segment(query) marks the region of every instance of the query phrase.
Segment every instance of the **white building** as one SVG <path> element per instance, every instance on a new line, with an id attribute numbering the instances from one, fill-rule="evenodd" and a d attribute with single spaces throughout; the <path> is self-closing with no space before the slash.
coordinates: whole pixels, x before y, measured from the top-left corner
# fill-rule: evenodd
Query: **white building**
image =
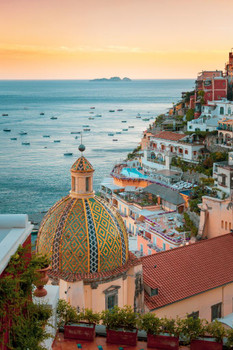
<path id="1" fill-rule="evenodd" d="M 233 187 L 233 152 L 229 152 L 228 155 L 228 161 L 215 163 L 213 165 L 213 177 L 215 180 L 215 185 L 218 189 L 219 190 L 226 194 L 227 197 L 229 197 L 232 191 Z"/>
<path id="2" fill-rule="evenodd" d="M 202 106 L 202 112 L 199 118 L 193 120 L 188 122 L 187 125 L 187 131 L 212 131 L 217 130 L 218 125 L 218 121 L 222 119 L 224 117 L 228 117 L 233 116 L 233 102 L 226 99 L 223 99 L 219 101 L 208 101 L 207 105 Z"/>
<path id="3" fill-rule="evenodd" d="M 143 169 L 150 173 L 157 172 L 158 170 L 169 169 L 172 157 L 179 157 L 185 161 L 192 162 L 197 162 L 200 154 L 202 154 L 201 150 L 203 149 L 203 143 L 198 142 L 198 138 L 195 134 L 193 135 L 188 135 L 181 133 L 177 133 L 169 131 L 162 131 L 150 137 L 150 143 L 148 147 L 144 151 L 144 155 L 141 159 Z"/>

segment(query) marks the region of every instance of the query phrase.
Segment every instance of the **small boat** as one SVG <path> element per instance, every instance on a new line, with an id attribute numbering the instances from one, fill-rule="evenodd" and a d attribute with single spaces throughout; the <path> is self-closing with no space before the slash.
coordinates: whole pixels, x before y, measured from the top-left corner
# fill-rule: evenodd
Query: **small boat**
<path id="1" fill-rule="evenodd" d="M 86 131 L 90 131 L 92 129 L 88 128 L 85 128 L 82 130 Z"/>
<path id="2" fill-rule="evenodd" d="M 18 138 L 15 137 L 11 138 L 11 140 L 18 140 L 16 139 Z"/>
<path id="3" fill-rule="evenodd" d="M 73 132 L 70 133 L 73 134 L 81 134 L 81 132 L 79 131 L 75 132 L 74 130 Z"/>
<path id="4" fill-rule="evenodd" d="M 22 142 L 22 145 L 30 145 L 30 142 Z"/>
<path id="5" fill-rule="evenodd" d="M 8 116 L 8 114 L 7 113 L 3 113 L 2 116 Z"/>
<path id="6" fill-rule="evenodd" d="M 60 143 L 62 141 L 58 140 L 54 140 L 54 143 Z"/>
<path id="7" fill-rule="evenodd" d="M 108 133 L 108 136 L 114 136 L 114 133 Z"/>
<path id="8" fill-rule="evenodd" d="M 43 138 L 50 138 L 50 135 L 43 135 Z"/>
<path id="9" fill-rule="evenodd" d="M 116 134 L 121 134 L 121 132 L 116 132 Z"/>
<path id="10" fill-rule="evenodd" d="M 96 114 L 95 117 L 102 117 L 102 115 L 100 114 Z"/>
<path id="11" fill-rule="evenodd" d="M 121 129 L 124 131 L 128 131 L 128 129 Z"/>
<path id="12" fill-rule="evenodd" d="M 134 126 L 128 126 L 128 128 L 134 128 Z"/>
<path id="13" fill-rule="evenodd" d="M 64 156 L 72 156 L 74 154 L 71 152 L 68 152 L 64 153 Z"/>
<path id="14" fill-rule="evenodd" d="M 136 117 L 137 118 L 141 118 L 141 116 L 139 112 Z"/>
<path id="15" fill-rule="evenodd" d="M 78 139 L 78 136 L 75 136 L 75 139 Z"/>
<path id="16" fill-rule="evenodd" d="M 115 112 L 115 110 L 109 110 L 109 112 Z"/>
<path id="17" fill-rule="evenodd" d="M 94 112 L 92 111 L 88 112 L 91 114 L 94 114 Z"/>
<path id="18" fill-rule="evenodd" d="M 41 111 L 40 115 L 44 115 L 46 113 L 42 112 Z"/>
<path id="19" fill-rule="evenodd" d="M 89 108 L 91 109 L 95 109 L 95 107 L 93 106 L 91 107 Z"/>
<path id="20" fill-rule="evenodd" d="M 123 109 L 117 109 L 117 111 L 123 111 Z"/>
<path id="21" fill-rule="evenodd" d="M 118 141 L 118 139 L 114 139 L 111 141 Z"/>
<path id="22" fill-rule="evenodd" d="M 27 135 L 27 132 L 26 132 L 22 130 L 22 131 L 19 132 L 19 135 Z"/>
<path id="23" fill-rule="evenodd" d="M 151 119 L 149 118 L 144 118 L 141 120 L 145 121 L 149 121 Z"/>
<path id="24" fill-rule="evenodd" d="M 55 120 L 59 118 L 53 116 L 54 117 L 49 118 L 52 120 Z"/>
<path id="25" fill-rule="evenodd" d="M 89 127 L 89 125 L 83 125 L 83 127 Z"/>
<path id="26" fill-rule="evenodd" d="M 94 120 L 94 117 L 90 117 L 87 119 L 91 120 Z"/>
<path id="27" fill-rule="evenodd" d="M 124 120 L 120 122 L 125 123 L 128 121 Z"/>
<path id="28" fill-rule="evenodd" d="M 3 129 L 4 132 L 11 132 L 11 129 L 7 128 Z"/>

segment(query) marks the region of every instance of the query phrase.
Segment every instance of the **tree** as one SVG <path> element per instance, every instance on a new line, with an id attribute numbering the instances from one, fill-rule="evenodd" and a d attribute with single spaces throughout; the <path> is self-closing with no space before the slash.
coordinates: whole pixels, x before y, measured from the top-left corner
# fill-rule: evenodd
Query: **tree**
<path id="1" fill-rule="evenodd" d="M 194 109 L 188 109 L 188 111 L 186 113 L 186 121 L 190 121 L 194 119 Z"/>

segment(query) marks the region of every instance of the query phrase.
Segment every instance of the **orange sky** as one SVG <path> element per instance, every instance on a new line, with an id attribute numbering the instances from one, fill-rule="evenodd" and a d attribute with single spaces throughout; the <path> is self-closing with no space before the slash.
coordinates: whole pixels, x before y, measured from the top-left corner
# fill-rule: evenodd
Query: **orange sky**
<path id="1" fill-rule="evenodd" d="M 79 79 L 116 76 L 142 79 L 171 78 L 195 78 L 197 73 L 202 70 L 223 69 L 228 57 L 228 53 L 233 46 L 233 0 L 227 0 L 51 0 L 0 0 L 0 79 Z"/>

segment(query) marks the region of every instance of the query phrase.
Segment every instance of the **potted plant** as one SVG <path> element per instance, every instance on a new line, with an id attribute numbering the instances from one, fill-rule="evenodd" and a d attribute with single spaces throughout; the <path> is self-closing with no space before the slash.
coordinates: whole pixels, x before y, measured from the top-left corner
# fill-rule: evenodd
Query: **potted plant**
<path id="1" fill-rule="evenodd" d="M 50 265 L 50 260 L 47 255 L 35 255 L 32 264 L 33 266 L 36 270 L 37 277 L 35 281 L 35 284 L 37 288 L 35 289 L 34 294 L 37 297 L 42 297 L 48 294 L 47 293 L 46 289 L 44 289 L 44 285 L 46 285 L 48 281 L 49 278 L 47 274 L 50 268 L 49 263 Z"/>
<path id="2" fill-rule="evenodd" d="M 195 344 L 195 348 L 191 342 L 191 349 L 194 350 L 198 349 L 203 350 L 201 349 L 212 350 L 221 350 L 223 347 L 223 338 L 226 334 L 226 331 L 224 327 L 221 322 L 215 320 L 211 323 L 207 324 L 205 331 L 206 331 L 207 335 L 205 333 L 205 335 L 204 339 L 196 339 L 193 343 Z"/>
<path id="3" fill-rule="evenodd" d="M 77 310 L 64 300 L 60 299 L 58 303 L 57 313 L 59 321 L 58 324 L 60 326 L 64 325 L 64 337 L 67 338 L 81 339 L 86 340 L 93 341 L 95 336 L 95 325 L 99 323 L 100 319 L 100 313 L 95 313 L 90 309 L 84 309 L 82 312 L 78 313 Z"/>
<path id="4" fill-rule="evenodd" d="M 226 345 L 228 348 L 232 348 L 233 346 L 233 329 L 231 328 L 232 329 L 228 329 L 226 332 L 227 340 Z"/>
<path id="5" fill-rule="evenodd" d="M 179 319 L 177 323 L 178 325 L 179 330 L 184 344 L 190 344 L 192 341 L 197 339 L 205 333 L 205 331 L 206 321 L 199 319 L 201 318 L 197 318 L 189 317 L 188 316 L 184 319 Z"/>
<path id="6" fill-rule="evenodd" d="M 166 318 L 160 319 L 154 314 L 148 313 L 141 316 L 140 323 L 140 328 L 147 332 L 147 343 L 148 347 L 160 349 L 168 349 L 166 350 L 175 349 L 179 349 L 179 338 L 177 335 L 177 329 L 175 320 Z"/>
<path id="7" fill-rule="evenodd" d="M 135 346 L 137 342 L 137 335 L 138 331 L 136 327 L 138 319 L 138 314 L 134 312 L 130 306 L 124 306 L 122 309 L 116 306 L 112 309 L 103 311 L 101 317 L 103 323 L 106 327 L 107 335 L 107 342 L 110 343 Z"/>

